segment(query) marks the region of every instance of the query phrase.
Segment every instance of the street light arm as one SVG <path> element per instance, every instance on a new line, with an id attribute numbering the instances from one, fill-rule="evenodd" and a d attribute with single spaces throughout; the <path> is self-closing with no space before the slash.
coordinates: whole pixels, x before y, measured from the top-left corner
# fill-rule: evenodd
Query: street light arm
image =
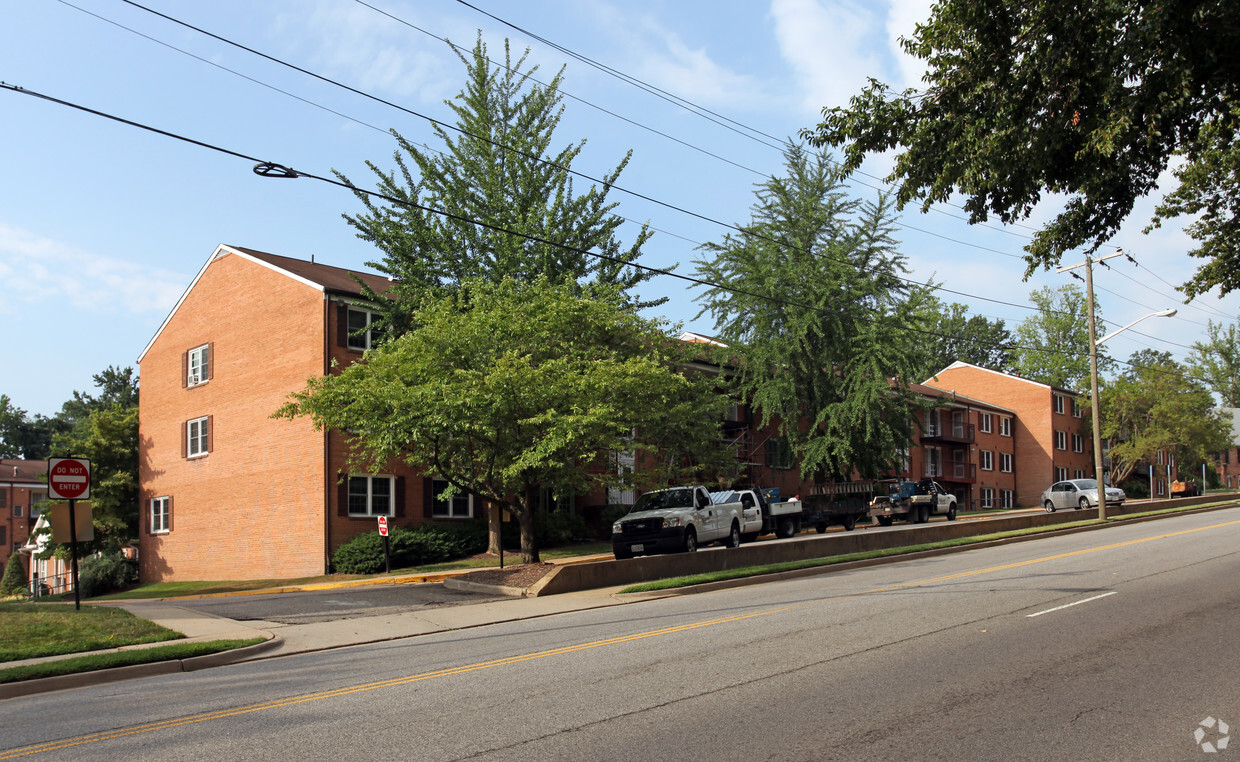
<path id="1" fill-rule="evenodd" d="M 1151 313 L 1143 316 L 1100 339 L 1095 342 L 1095 346 L 1099 346 L 1110 339 L 1146 319 L 1152 317 L 1170 317 L 1177 314 L 1177 309 L 1173 308 L 1167 309 Z"/>

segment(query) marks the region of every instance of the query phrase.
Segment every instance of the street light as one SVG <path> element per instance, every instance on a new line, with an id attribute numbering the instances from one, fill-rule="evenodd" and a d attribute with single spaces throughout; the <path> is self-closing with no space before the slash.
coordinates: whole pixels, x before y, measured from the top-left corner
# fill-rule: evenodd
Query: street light
<path id="1" fill-rule="evenodd" d="M 1175 307 L 1150 313 L 1109 334 L 1100 340 L 1096 339 L 1096 329 L 1094 315 L 1094 295 L 1092 281 L 1092 264 L 1123 255 L 1121 250 L 1094 260 L 1087 255 L 1084 262 L 1069 266 L 1058 268 L 1057 272 L 1061 273 L 1081 267 L 1085 267 L 1087 292 L 1087 320 L 1090 343 L 1092 435 L 1093 440 L 1095 476 L 1098 499 L 1098 516 L 1101 521 L 1106 519 L 1105 485 L 1103 476 L 1100 429 L 1100 411 L 1098 385 L 1097 352 L 1099 345 L 1149 317 L 1171 317 L 1177 313 Z"/>

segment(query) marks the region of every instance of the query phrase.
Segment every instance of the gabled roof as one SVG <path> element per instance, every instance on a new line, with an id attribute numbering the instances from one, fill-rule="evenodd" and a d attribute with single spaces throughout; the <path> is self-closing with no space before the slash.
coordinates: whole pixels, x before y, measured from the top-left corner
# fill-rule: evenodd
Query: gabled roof
<path id="1" fill-rule="evenodd" d="M 970 368 L 983 371 L 1006 378 L 1073 396 L 1081 396 L 1080 392 L 1035 381 L 1018 376 L 990 369 L 961 361 L 957 361 L 938 372 L 962 368 Z M 938 373 L 923 383 L 928 386 L 933 386 L 938 377 Z"/>
<path id="2" fill-rule="evenodd" d="M 41 485 L 45 483 L 40 477 L 46 475 L 48 468 L 48 461 L 42 460 L 0 459 L 0 484 L 9 485 Z"/>
<path id="3" fill-rule="evenodd" d="M 980 408 L 1015 415 L 1015 411 L 995 404 L 960 394 L 953 390 L 948 390 L 926 384 L 909 383 L 908 388 L 913 392 L 929 398 L 940 399 L 965 405 L 975 408 Z"/>
<path id="4" fill-rule="evenodd" d="M 361 299 L 362 293 L 354 275 L 375 292 L 383 295 L 392 287 L 392 281 L 387 277 L 371 273 L 367 273 L 281 256 L 244 248 L 220 244 L 214 251 L 193 279 L 139 356 L 139 364 L 180 308 L 186 298 L 214 261 L 228 255 L 235 255 L 290 278 L 324 293 L 325 297 L 336 296 Z"/>

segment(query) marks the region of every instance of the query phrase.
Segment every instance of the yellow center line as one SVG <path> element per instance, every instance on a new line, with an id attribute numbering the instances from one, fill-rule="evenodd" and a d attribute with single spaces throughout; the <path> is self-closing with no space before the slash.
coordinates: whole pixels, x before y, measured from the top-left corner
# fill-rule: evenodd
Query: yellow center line
<path id="1" fill-rule="evenodd" d="M 0 760 L 4 760 L 220 719 L 418 682 L 438 678 L 447 677 L 561 655 L 782 613 L 822 603 L 810 602 L 725 617 L 562 647 L 483 662 L 286 698 L 155 722 L 22 747 L 0 753 Z M 1240 524 L 1238 520 L 1038 558 L 873 589 L 853 594 L 857 596 L 912 588 L 1134 545 Z"/>

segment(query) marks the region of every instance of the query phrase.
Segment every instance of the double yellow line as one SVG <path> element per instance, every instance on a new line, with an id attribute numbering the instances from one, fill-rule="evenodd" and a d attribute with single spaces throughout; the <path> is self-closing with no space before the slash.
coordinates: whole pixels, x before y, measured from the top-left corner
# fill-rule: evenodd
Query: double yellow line
<path id="1" fill-rule="evenodd" d="M 739 615 L 730 616 L 515 656 L 370 683 L 198 714 L 18 748 L 0 753 L 0 761 L 204 722 L 327 699 L 526 662 L 608 646 L 772 615 L 823 603 L 819 601 L 792 605 Z M 857 596 L 912 588 L 1140 544 L 1240 524 L 1238 520 L 1081 550 L 863 591 L 848 595 Z"/>

